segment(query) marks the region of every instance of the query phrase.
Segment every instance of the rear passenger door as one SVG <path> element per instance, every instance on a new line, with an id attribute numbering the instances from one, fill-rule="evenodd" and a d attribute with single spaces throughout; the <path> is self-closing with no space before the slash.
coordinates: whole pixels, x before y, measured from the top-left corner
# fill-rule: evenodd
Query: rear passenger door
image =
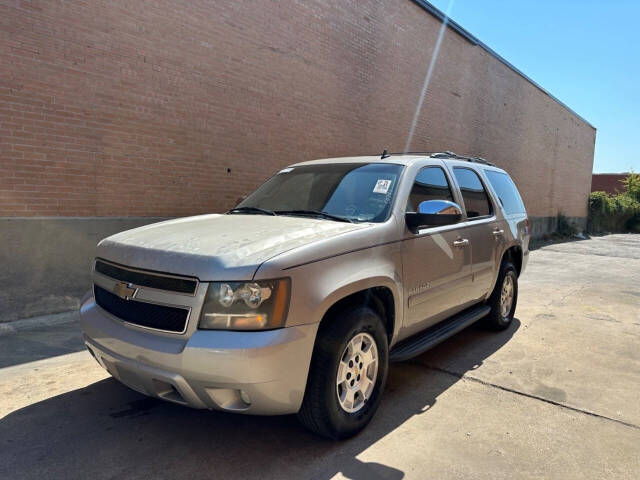
<path id="1" fill-rule="evenodd" d="M 463 309 L 470 298 L 471 286 L 471 252 L 469 246 L 456 246 L 460 236 L 459 224 L 424 228 L 415 234 L 408 232 L 403 242 L 403 281 L 406 297 L 406 310 L 401 337 L 406 337 L 458 312 Z M 441 166 L 425 166 L 416 174 L 406 205 L 406 211 L 416 211 L 421 202 L 429 200 L 445 200 L 454 201 L 449 176 Z"/>
<path id="2" fill-rule="evenodd" d="M 463 206 L 466 212 L 466 221 L 463 236 L 470 240 L 472 263 L 472 295 L 475 300 L 480 300 L 492 289 L 496 265 L 495 267 L 500 228 L 497 220 L 494 206 L 478 173 L 471 168 L 454 166 L 452 170 L 462 196 Z"/>

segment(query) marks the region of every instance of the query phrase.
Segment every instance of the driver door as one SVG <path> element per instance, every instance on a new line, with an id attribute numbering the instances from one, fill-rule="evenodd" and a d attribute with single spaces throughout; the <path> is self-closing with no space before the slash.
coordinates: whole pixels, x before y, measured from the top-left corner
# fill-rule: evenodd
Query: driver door
<path id="1" fill-rule="evenodd" d="M 423 228 L 415 234 L 409 232 L 403 243 L 403 280 L 405 295 L 405 313 L 402 336 L 407 337 L 444 319 L 462 310 L 472 303 L 471 284 L 471 243 L 463 241 L 464 230 L 460 224 L 443 226 Z M 417 174 L 407 202 L 407 211 L 416 211 L 419 203 L 429 200 L 446 200 L 455 202 L 447 172 L 439 166 L 428 166 L 421 169 Z"/>

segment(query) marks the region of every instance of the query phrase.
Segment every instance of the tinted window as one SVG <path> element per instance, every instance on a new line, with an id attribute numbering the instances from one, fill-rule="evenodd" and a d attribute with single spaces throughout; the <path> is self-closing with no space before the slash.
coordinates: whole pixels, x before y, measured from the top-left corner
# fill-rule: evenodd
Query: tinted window
<path id="1" fill-rule="evenodd" d="M 525 207 L 515 185 L 509 176 L 503 173 L 489 170 L 485 170 L 486 175 L 493 188 L 498 196 L 506 214 L 525 213 Z"/>
<path id="2" fill-rule="evenodd" d="M 465 208 L 468 218 L 491 215 L 491 204 L 478 175 L 472 170 L 465 168 L 454 168 L 454 173 L 462 194 Z"/>
<path id="3" fill-rule="evenodd" d="M 291 210 L 315 210 L 350 219 L 354 221 L 373 222 L 381 222 L 387 220 L 397 187 L 399 176 L 403 169 L 402 165 L 375 163 L 368 164 L 358 163 L 329 163 L 298 166 L 284 169 L 268 180 L 237 206 L 242 207 L 254 207 L 285 213 Z"/>
<path id="4" fill-rule="evenodd" d="M 418 205 L 422 202 L 430 200 L 445 200 L 454 201 L 449 184 L 443 171 L 440 167 L 424 167 L 417 175 L 408 200 L 407 211 L 417 211 Z"/>

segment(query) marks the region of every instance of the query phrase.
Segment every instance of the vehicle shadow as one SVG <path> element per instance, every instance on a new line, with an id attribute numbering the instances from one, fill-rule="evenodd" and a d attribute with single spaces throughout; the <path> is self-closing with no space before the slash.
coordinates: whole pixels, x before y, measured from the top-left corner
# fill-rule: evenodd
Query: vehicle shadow
<path id="1" fill-rule="evenodd" d="M 384 398 L 375 418 L 361 434 L 347 441 L 337 442 L 318 437 L 306 431 L 293 416 L 254 417 L 190 409 L 137 394 L 112 379 L 107 379 L 17 410 L 0 420 L 0 478 L 236 478 L 303 478 L 328 479 L 339 473 L 350 479 L 402 479 L 405 473 L 397 468 L 356 458 L 366 449 L 416 415 L 429 415 L 439 396 L 457 382 L 465 372 L 477 368 L 491 355 L 507 343 L 521 325 L 515 318 L 509 330 L 495 333 L 474 325 L 434 349 L 411 361 L 392 365 Z"/>

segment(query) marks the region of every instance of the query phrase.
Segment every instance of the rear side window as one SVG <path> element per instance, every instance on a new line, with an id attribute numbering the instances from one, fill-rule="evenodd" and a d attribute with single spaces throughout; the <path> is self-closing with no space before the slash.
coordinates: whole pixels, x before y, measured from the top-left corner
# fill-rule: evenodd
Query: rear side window
<path id="1" fill-rule="evenodd" d="M 454 201 L 449 184 L 443 170 L 439 167 L 425 167 L 418 172 L 408 200 L 407 211 L 416 213 L 419 203 L 430 200 L 443 200 Z"/>
<path id="2" fill-rule="evenodd" d="M 507 174 L 489 170 L 485 170 L 485 173 L 491 185 L 497 194 L 506 214 L 526 213 L 523 202 L 515 185 L 511 179 Z"/>
<path id="3" fill-rule="evenodd" d="M 490 201 L 481 181 L 477 174 L 472 170 L 465 168 L 454 168 L 454 174 L 461 191 L 467 216 L 469 218 L 488 216 L 491 214 L 492 210 Z"/>

